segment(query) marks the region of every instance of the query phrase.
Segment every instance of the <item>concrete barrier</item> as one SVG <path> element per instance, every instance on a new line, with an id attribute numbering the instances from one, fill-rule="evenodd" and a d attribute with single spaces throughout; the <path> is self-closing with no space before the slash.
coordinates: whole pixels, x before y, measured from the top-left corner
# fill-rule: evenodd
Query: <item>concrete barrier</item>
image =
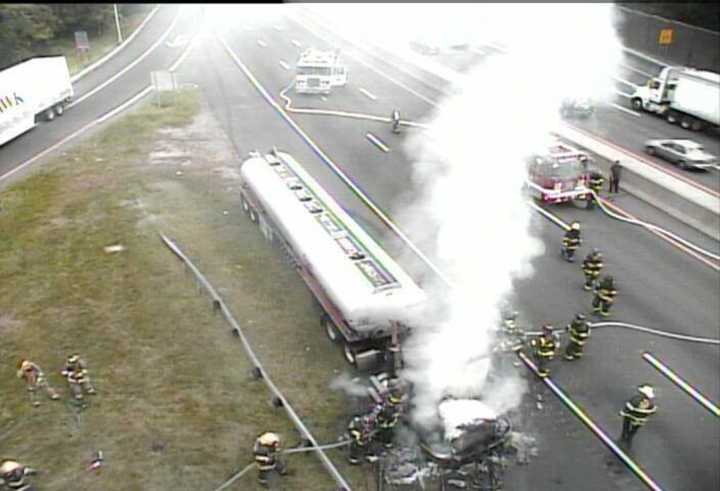
<path id="1" fill-rule="evenodd" d="M 646 161 L 629 151 L 582 130 L 563 124 L 557 131 L 557 135 L 570 141 L 607 161 L 599 163 L 600 170 L 608 174 L 611 161 L 620 160 L 624 168 L 621 184 L 622 189 L 708 236 L 720 242 L 720 199 L 708 193 Z M 462 75 L 425 57 L 411 53 L 392 51 L 390 47 L 374 45 L 371 40 L 365 39 L 363 47 L 330 26 L 330 22 L 313 11 L 302 9 L 302 16 L 295 20 L 317 33 L 322 29 L 345 41 L 367 55 L 381 61 L 385 64 L 389 64 L 428 85 L 438 84 L 434 89 L 443 94 L 448 92 L 447 84 L 462 82 Z"/>

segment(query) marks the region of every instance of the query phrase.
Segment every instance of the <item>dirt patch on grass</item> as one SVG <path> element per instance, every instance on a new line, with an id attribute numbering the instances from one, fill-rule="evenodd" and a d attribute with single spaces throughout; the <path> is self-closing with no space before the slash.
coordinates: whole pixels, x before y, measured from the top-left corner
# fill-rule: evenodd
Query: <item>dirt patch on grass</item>
<path id="1" fill-rule="evenodd" d="M 0 198 L 9 206 L 0 217 L 0 230 L 11 232 L 0 238 L 0 312 L 12 312 L 0 318 L 0 394 L 0 428 L 15 428 L 3 441 L 3 453 L 44 471 L 35 481 L 48 490 L 211 490 L 252 460 L 251 446 L 258 433 L 268 430 L 280 431 L 289 445 L 300 439 L 282 410 L 273 409 L 266 386 L 250 377 L 251 365 L 225 322 L 216 315 L 177 259 L 159 242 L 159 231 L 173 237 L 216 287 L 243 326 L 267 370 L 320 442 L 334 442 L 344 429 L 349 414 L 344 396 L 329 389 L 331 379 L 347 369 L 338 350 L 324 337 L 319 325 L 319 309 L 300 279 L 243 214 L 237 194 L 237 168 L 233 166 L 231 146 L 195 91 L 170 108 L 146 105 L 44 167 L 43 171 L 5 190 Z M 76 349 L 86 358 L 99 394 L 90 399 L 90 407 L 76 417 L 58 372 L 66 355 Z M 22 384 L 14 377 L 15 363 L 23 356 L 38 362 L 63 394 L 63 402 L 44 400 L 40 408 L 31 409 Z M 283 479 L 282 490 L 334 489 L 333 481 L 313 455 L 301 454 L 290 457 L 291 475 Z M 350 468 L 339 451 L 330 454 L 355 489 L 375 489 L 366 485 L 365 469 Z M 154 165 L 150 154 L 169 148 L 188 157 Z M 85 470 L 94 451 L 103 450 L 106 464 L 96 473 Z M 252 471 L 229 489 L 256 489 Z M 127 249 L 115 254 L 104 253 L 104 246 L 121 243 Z"/>

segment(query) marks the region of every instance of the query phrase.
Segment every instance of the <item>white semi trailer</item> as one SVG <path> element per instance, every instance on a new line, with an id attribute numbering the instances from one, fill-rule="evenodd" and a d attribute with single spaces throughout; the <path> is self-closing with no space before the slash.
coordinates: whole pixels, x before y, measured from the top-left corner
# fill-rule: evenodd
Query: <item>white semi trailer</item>
<path id="1" fill-rule="evenodd" d="M 241 165 L 241 196 L 243 208 L 253 222 L 257 223 L 267 239 L 281 247 L 324 310 L 321 323 L 328 337 L 334 342 L 342 340 L 344 356 L 349 363 L 360 368 L 367 368 L 387 362 L 397 368 L 397 336 L 409 331 L 409 319 L 419 318 L 426 300 L 426 294 L 400 267 L 289 154 L 274 150 L 266 155 L 254 154 Z"/>
<path id="2" fill-rule="evenodd" d="M 649 80 L 646 86 L 638 86 L 631 97 L 632 106 L 637 110 L 644 110 L 662 115 L 671 124 L 679 123 L 683 128 L 699 131 L 709 127 L 716 127 L 720 125 L 720 74 L 681 67 L 666 67 L 661 72 L 659 76 Z"/>
<path id="3" fill-rule="evenodd" d="M 25 60 L 0 71 L 0 146 L 35 127 L 40 119 L 49 121 L 63 114 L 66 106 L 72 99 L 74 93 L 65 56 L 46 56 Z"/>

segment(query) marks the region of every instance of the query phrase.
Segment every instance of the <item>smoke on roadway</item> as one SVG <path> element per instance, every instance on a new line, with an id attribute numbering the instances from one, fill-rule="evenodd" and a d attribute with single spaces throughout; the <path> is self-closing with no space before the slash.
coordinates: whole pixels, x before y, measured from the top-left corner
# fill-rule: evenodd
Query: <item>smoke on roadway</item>
<path id="1" fill-rule="evenodd" d="M 347 35 L 398 50 L 408 49 L 409 40 L 435 40 L 439 43 L 482 45 L 489 42 L 504 47 L 507 54 L 490 56 L 468 73 L 455 94 L 444 99 L 426 122 L 430 129 L 408 137 L 405 151 L 415 161 L 413 169 L 415 200 L 392 214 L 407 233 L 427 246 L 429 236 L 432 251 L 427 250 L 454 285 L 452 289 L 438 279 L 424 288 L 437 302 L 434 319 L 421 319 L 422 326 L 403 347 L 407 368 L 403 374 L 415 384 L 416 422 L 430 424 L 436 421 L 438 404 L 443 397 L 480 397 L 499 413 L 518 406 L 525 386 L 517 373 L 490 374 L 490 357 L 474 360 L 492 349 L 494 330 L 500 321 L 499 305 L 513 293 L 513 280 L 533 275 L 532 259 L 544 253 L 543 243 L 534 236 L 535 219 L 522 191 L 527 156 L 546 147 L 551 130 L 560 122 L 559 107 L 565 96 L 588 96 L 600 101 L 613 97 L 613 80 L 623 53 L 614 28 L 614 7 L 610 4 L 345 5 L 341 6 L 312 5 Z"/>

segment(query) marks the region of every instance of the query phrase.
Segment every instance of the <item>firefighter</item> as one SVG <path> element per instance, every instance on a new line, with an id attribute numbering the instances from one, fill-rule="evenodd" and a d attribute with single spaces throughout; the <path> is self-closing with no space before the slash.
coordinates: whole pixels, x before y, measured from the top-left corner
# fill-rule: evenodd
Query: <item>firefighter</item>
<path id="1" fill-rule="evenodd" d="M 610 308 L 614 302 L 617 292 L 615 285 L 613 276 L 607 274 L 599 283 L 595 293 L 595 296 L 593 300 L 593 312 L 602 316 L 605 317 L 609 316 L 609 312 Z"/>
<path id="2" fill-rule="evenodd" d="M 503 331 L 506 335 L 511 336 L 515 336 L 519 334 L 519 329 L 517 323 L 517 321 L 519 314 L 516 310 L 505 310 L 502 314 L 502 325 Z"/>
<path id="3" fill-rule="evenodd" d="M 584 314 L 578 313 L 571 323 L 566 328 L 570 334 L 570 338 L 566 347 L 566 351 L 564 357 L 567 360 L 573 360 L 577 358 L 582 358 L 584 347 L 590 335 L 590 326 Z"/>
<path id="4" fill-rule="evenodd" d="M 580 226 L 579 222 L 575 221 L 571 223 L 571 224 L 564 237 L 561 252 L 563 257 L 569 262 L 573 262 L 576 249 L 583 243 L 580 234 Z"/>
<path id="5" fill-rule="evenodd" d="M 399 133 L 400 131 L 400 114 L 398 110 L 394 109 L 391 114 L 392 128 L 393 133 Z"/>
<path id="6" fill-rule="evenodd" d="M 8 459 L 0 462 L 0 483 L 1 489 L 6 489 L 16 491 L 35 491 L 36 488 L 25 479 L 27 475 L 33 475 L 37 473 L 37 471 L 31 468 L 24 466 L 16 461 Z"/>
<path id="7" fill-rule="evenodd" d="M 533 349 L 533 354 L 536 363 L 538 375 L 543 378 L 547 377 L 549 374 L 549 370 L 547 367 L 547 362 L 553 360 L 554 358 L 557 347 L 557 341 L 553 331 L 552 325 L 548 324 L 542 326 L 542 334 L 530 341 L 530 344 Z"/>
<path id="8" fill-rule="evenodd" d="M 50 386 L 46 379 L 44 374 L 38 365 L 28 360 L 22 359 L 18 366 L 17 377 L 25 380 L 30 397 L 31 402 L 34 407 L 38 407 L 41 403 L 37 399 L 37 393 L 39 389 L 45 390 L 47 395 L 53 400 L 59 400 L 60 396 L 53 387 Z"/>
<path id="9" fill-rule="evenodd" d="M 623 425 L 621 437 L 621 442 L 625 444 L 628 449 L 631 448 L 633 438 L 638 429 L 644 425 L 649 417 L 655 413 L 657 409 L 654 402 L 655 395 L 653 387 L 648 384 L 642 384 L 637 389 L 639 394 L 634 396 L 627 401 L 624 408 L 620 411 L 620 415 L 623 416 Z"/>
<path id="10" fill-rule="evenodd" d="M 378 440 L 386 448 L 392 448 L 393 444 L 394 431 L 399 419 L 401 410 L 400 406 L 402 398 L 397 389 L 393 389 L 385 400 L 381 403 L 377 405 L 373 412 L 376 416 L 376 420 L 378 428 Z"/>
<path id="11" fill-rule="evenodd" d="M 593 248 L 591 252 L 583 259 L 582 267 L 585 277 L 585 282 L 583 289 L 587 291 L 593 290 L 595 288 L 597 280 L 604 265 L 603 262 L 603 258 L 601 253 L 597 248 Z"/>
<path id="12" fill-rule="evenodd" d="M 594 192 L 594 196 L 590 195 L 592 196 L 588 199 L 587 209 L 594 209 L 596 200 L 599 197 L 605 180 L 603 175 L 596 169 L 593 169 L 589 175 L 589 188 Z"/>
<path id="13" fill-rule="evenodd" d="M 371 440 L 375 425 L 375 421 L 371 413 L 366 415 L 353 417 L 348 426 L 348 431 L 351 441 L 348 462 L 353 465 L 358 465 L 363 454 L 364 454 L 367 461 L 372 462 L 377 459 L 370 449 Z"/>
<path id="14" fill-rule="evenodd" d="M 69 356 L 61 373 L 66 379 L 76 401 L 82 401 L 84 391 L 93 396 L 97 392 L 90 382 L 86 362 L 77 355 L 79 354 L 75 353 Z"/>
<path id="15" fill-rule="evenodd" d="M 271 472 L 275 471 L 282 475 L 287 475 L 287 470 L 285 464 L 279 457 L 279 452 L 281 445 L 280 437 L 275 433 L 271 432 L 265 432 L 256 439 L 253 450 L 255 463 L 258 471 L 258 483 L 265 487 L 268 485 L 268 479 Z"/>

